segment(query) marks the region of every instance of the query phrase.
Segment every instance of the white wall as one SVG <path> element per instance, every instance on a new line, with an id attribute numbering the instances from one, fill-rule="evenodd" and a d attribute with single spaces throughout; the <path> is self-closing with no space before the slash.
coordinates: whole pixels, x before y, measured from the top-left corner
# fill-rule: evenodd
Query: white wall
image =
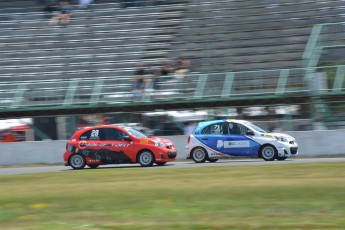
<path id="1" fill-rule="evenodd" d="M 38 141 L 34 142 L 0 143 L 0 165 L 34 164 L 63 164 L 63 154 L 65 150 L 66 141 Z M 345 130 L 329 130 L 325 131 L 303 131 L 285 132 L 296 138 L 296 140 L 299 145 L 299 156 L 335 155 L 345 154 Z M 187 143 L 187 136 L 171 136 L 169 137 L 164 137 L 174 142 L 178 151 L 178 159 L 185 159 L 185 147 Z"/>

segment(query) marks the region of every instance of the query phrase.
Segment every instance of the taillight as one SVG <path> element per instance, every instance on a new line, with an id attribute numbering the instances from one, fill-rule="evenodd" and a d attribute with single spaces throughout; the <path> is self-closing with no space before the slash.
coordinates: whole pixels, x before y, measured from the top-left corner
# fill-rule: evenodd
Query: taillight
<path id="1" fill-rule="evenodd" d="M 187 142 L 189 145 L 190 140 L 190 136 L 188 136 L 188 140 Z"/>

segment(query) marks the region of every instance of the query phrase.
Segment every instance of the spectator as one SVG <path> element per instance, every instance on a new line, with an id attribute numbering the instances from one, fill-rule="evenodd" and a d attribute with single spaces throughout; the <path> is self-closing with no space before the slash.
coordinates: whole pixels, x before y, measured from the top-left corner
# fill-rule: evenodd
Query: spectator
<path id="1" fill-rule="evenodd" d="M 146 75 L 144 81 L 144 89 L 143 96 L 145 100 L 146 101 L 150 101 L 151 99 L 152 94 L 153 96 L 155 84 L 155 79 L 153 79 L 149 76 L 151 76 L 151 73 L 150 75 Z"/>
<path id="2" fill-rule="evenodd" d="M 139 63 L 138 66 L 137 70 L 135 71 L 133 83 L 133 101 L 141 101 L 142 97 L 144 93 L 145 87 L 145 76 L 147 73 L 146 65 L 143 63 Z"/>
<path id="3" fill-rule="evenodd" d="M 69 24 L 70 20 L 70 18 L 72 15 L 72 7 L 68 1 L 64 0 L 59 3 L 58 12 L 56 15 L 51 18 L 50 25 L 57 25 L 60 23 L 61 25 L 65 25 Z"/>
<path id="4" fill-rule="evenodd" d="M 175 77 L 178 78 L 184 78 L 184 76 L 188 75 L 190 71 L 190 67 L 191 65 L 189 60 L 185 57 L 181 57 L 178 59 L 177 66 L 175 72 Z"/>
<path id="5" fill-rule="evenodd" d="M 152 86 L 153 90 L 155 90 L 159 89 L 160 85 L 160 82 L 162 82 L 161 77 L 161 73 L 160 69 L 153 69 L 152 72 L 153 73 Z"/>
<path id="6" fill-rule="evenodd" d="M 162 62 L 161 65 L 160 69 L 161 73 L 161 76 L 168 76 L 173 70 L 173 69 L 169 63 L 169 62 L 170 61 L 166 60 Z"/>

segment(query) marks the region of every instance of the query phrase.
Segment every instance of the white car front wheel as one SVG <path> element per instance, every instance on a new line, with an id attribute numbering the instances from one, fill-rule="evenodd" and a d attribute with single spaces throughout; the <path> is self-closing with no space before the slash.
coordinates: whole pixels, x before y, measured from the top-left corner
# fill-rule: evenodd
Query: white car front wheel
<path id="1" fill-rule="evenodd" d="M 265 145 L 261 148 L 260 153 L 262 158 L 266 161 L 272 161 L 276 159 L 277 157 L 277 151 L 275 147 L 271 145 Z"/>

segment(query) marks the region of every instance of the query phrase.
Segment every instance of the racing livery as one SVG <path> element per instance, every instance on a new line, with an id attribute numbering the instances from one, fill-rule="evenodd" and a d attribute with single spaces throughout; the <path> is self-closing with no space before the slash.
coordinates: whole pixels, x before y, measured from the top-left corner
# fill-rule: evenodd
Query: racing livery
<path id="1" fill-rule="evenodd" d="M 83 169 L 86 165 L 91 168 L 95 168 L 103 164 L 139 163 L 140 165 L 145 167 L 152 166 L 154 163 L 158 165 L 163 165 L 170 161 L 176 160 L 177 152 L 173 143 L 169 140 L 162 138 L 149 137 L 133 128 L 129 127 L 110 125 L 103 125 L 99 126 L 89 127 L 76 131 L 66 145 L 66 151 L 64 154 L 64 162 L 65 166 L 70 166 L 74 169 Z"/>
<path id="2" fill-rule="evenodd" d="M 206 161 L 214 162 L 221 158 L 235 156 L 262 158 L 267 161 L 280 160 L 284 160 L 288 157 L 295 156 L 298 154 L 298 146 L 294 138 L 286 134 L 278 133 L 271 133 L 263 129 L 248 121 L 242 120 L 212 120 L 214 121 L 200 122 L 196 128 L 188 138 L 188 143 L 186 147 L 187 153 L 187 159 L 192 159 L 197 163 L 202 163 Z"/>

